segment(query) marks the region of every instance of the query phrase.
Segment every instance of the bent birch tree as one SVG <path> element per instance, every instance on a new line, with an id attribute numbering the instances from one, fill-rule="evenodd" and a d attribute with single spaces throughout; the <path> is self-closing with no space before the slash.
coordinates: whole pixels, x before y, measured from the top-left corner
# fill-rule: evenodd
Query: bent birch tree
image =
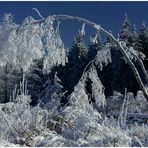
<path id="1" fill-rule="evenodd" d="M 148 102 L 148 75 L 142 61 L 141 60 L 138 56 L 139 55 L 137 55 L 131 51 L 130 51 L 132 55 L 136 58 L 142 70 L 146 80 L 146 84 L 144 84 L 144 80 L 142 79 L 145 79 L 141 77 L 138 71 L 138 70 L 126 52 L 126 50 L 124 49 L 129 48 L 125 45 L 126 44 L 122 45 L 122 42 L 121 42 L 114 37 L 110 32 L 106 30 L 102 27 L 100 26 L 102 25 L 99 25 L 86 19 L 79 17 L 75 16 L 63 15 L 52 15 L 54 16 L 50 16 L 45 19 L 43 18 L 39 20 L 32 23 L 26 25 L 25 27 L 27 27 L 29 25 L 34 25 L 32 24 L 36 23 L 34 24 L 39 23 L 46 21 L 49 18 L 53 20 L 54 21 L 61 21 L 68 20 L 77 21 L 81 23 L 83 23 L 90 26 L 98 31 L 103 33 L 111 39 L 112 41 L 117 47 L 120 51 L 124 57 L 126 61 L 130 67 L 139 85 L 145 96 Z"/>

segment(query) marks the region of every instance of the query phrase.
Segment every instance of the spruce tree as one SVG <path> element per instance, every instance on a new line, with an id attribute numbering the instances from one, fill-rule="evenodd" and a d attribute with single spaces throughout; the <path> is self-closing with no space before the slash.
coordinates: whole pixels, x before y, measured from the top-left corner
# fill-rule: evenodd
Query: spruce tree
<path id="1" fill-rule="evenodd" d="M 129 30 L 130 24 L 127 14 L 125 14 L 125 16 L 121 31 L 120 32 L 120 41 L 124 41 L 127 45 L 128 46 L 130 46 L 133 42 L 132 36 Z"/>
<path id="2" fill-rule="evenodd" d="M 61 80 L 58 78 L 57 73 L 58 72 L 55 72 L 53 80 L 49 77 L 44 81 L 43 87 L 42 91 L 38 94 L 39 97 L 38 102 L 40 102 L 41 106 L 46 107 L 50 109 L 53 109 L 55 106 L 56 108 L 60 106 L 61 99 L 63 94 L 62 92 L 62 88 L 63 88 Z"/>
<path id="3" fill-rule="evenodd" d="M 79 33 L 74 37 L 74 41 L 71 49 L 69 53 L 69 57 L 67 58 L 69 58 L 69 62 L 74 63 L 75 63 L 81 59 L 82 57 L 86 57 L 87 55 L 87 50 L 84 46 L 84 43 L 82 34 L 81 34 L 79 30 Z"/>
<path id="4" fill-rule="evenodd" d="M 143 23 L 141 29 L 140 28 L 139 39 L 139 43 L 142 47 L 143 50 L 142 51 L 146 56 L 145 60 L 143 61 L 146 69 L 148 70 L 148 61 L 147 63 L 148 57 L 148 31 L 146 25 L 145 27 L 145 23 Z"/>
<path id="5" fill-rule="evenodd" d="M 43 71 L 43 59 L 37 59 L 39 60 L 34 60 L 34 63 L 31 68 L 29 72 L 27 74 L 26 72 L 27 85 L 29 92 L 29 93 L 31 96 L 31 101 L 32 99 L 31 105 L 35 106 L 38 102 L 39 103 L 43 106 L 49 103 L 51 98 L 56 96 L 59 97 L 59 102 L 60 100 L 60 96 L 62 93 L 62 89 L 63 87 L 61 83 L 62 83 L 60 79 L 58 78 L 57 73 L 57 72 L 53 70 L 53 72 L 49 74 L 44 74 Z"/>
<path id="6" fill-rule="evenodd" d="M 74 41 L 71 49 L 70 50 L 68 57 L 68 61 L 69 61 L 67 65 L 64 67 L 64 71 L 63 69 L 61 74 L 58 75 L 64 75 L 60 77 L 63 83 L 65 90 L 68 91 L 67 95 L 71 93 L 72 92 L 74 87 L 78 82 L 80 78 L 82 75 L 84 69 L 88 62 L 87 61 L 87 50 L 84 45 L 83 39 L 83 35 L 82 35 L 79 30 L 78 36 L 77 34 L 75 38 L 74 37 Z"/>
<path id="7" fill-rule="evenodd" d="M 5 103 L 10 101 L 14 101 L 10 99 L 12 97 L 14 89 L 19 87 L 19 84 L 22 78 L 22 74 L 21 71 L 19 71 L 13 67 L 14 66 L 9 63 L 8 62 L 5 66 L 1 67 L 0 68 L 0 102 L 5 102 Z"/>
<path id="8" fill-rule="evenodd" d="M 143 50 L 142 44 L 140 42 L 139 35 L 137 31 L 136 25 L 134 24 L 133 28 L 132 37 L 133 44 L 132 45 L 134 50 L 141 51 Z"/>
<path id="9" fill-rule="evenodd" d="M 120 51 L 115 52 L 117 53 L 113 53 L 113 61 L 115 61 L 113 65 L 113 67 L 116 67 L 116 71 L 115 73 L 113 69 L 113 76 L 113 83 L 112 83 L 114 91 L 115 90 L 124 93 L 126 87 L 128 91 L 132 91 L 136 93 L 137 89 L 138 91 L 138 86 L 136 81 L 130 68 L 126 62 Z M 136 50 L 140 49 L 140 44 L 138 42 L 138 36 L 137 31 L 134 25 L 133 33 L 131 33 L 129 29 L 130 27 L 130 23 L 127 14 L 125 14 L 125 17 L 124 22 L 122 26 L 122 30 L 120 32 L 120 41 L 121 41 L 125 42 L 128 49 L 131 47 Z"/>
<path id="10" fill-rule="evenodd" d="M 40 60 L 34 60 L 34 64 L 31 67 L 30 71 L 27 73 L 26 74 L 26 78 L 28 83 L 27 84 L 27 88 L 28 86 L 29 93 L 31 96 L 31 101 L 32 99 L 31 105 L 36 105 L 38 101 L 39 97 L 39 96 L 41 92 L 44 88 L 44 83 L 48 77 L 48 76 L 43 74 L 42 69 L 43 71 L 43 59 L 38 59 Z"/>

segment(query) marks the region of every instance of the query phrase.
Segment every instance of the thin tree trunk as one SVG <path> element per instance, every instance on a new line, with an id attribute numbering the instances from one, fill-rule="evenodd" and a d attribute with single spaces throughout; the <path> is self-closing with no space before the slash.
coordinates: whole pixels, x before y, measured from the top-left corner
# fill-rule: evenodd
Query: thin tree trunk
<path id="1" fill-rule="evenodd" d="M 8 95 L 8 64 L 6 64 L 5 71 L 5 82 L 4 80 L 5 85 L 4 92 L 4 98 L 5 98 L 4 102 L 9 102 Z"/>

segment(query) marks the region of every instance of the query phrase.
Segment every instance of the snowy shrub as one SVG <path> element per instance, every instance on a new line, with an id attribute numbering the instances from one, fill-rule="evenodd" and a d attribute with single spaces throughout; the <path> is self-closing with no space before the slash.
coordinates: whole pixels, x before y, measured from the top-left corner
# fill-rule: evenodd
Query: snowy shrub
<path id="1" fill-rule="evenodd" d="M 0 147 L 20 147 L 20 145 L 11 143 L 7 141 L 1 139 L 0 142 Z"/>
<path id="2" fill-rule="evenodd" d="M 0 126 L 1 132 L 0 137 L 3 141 L 7 140 L 9 146 L 9 142 L 21 145 L 33 146 L 37 146 L 41 145 L 39 143 L 41 142 L 44 145 L 44 141 L 40 140 L 40 137 L 44 137 L 42 140 L 45 138 L 48 139 L 48 140 L 45 140 L 45 144 L 46 143 L 50 146 L 56 146 L 60 145 L 62 139 L 63 143 L 65 143 L 64 139 L 55 133 L 53 135 L 51 130 L 53 126 L 49 127 L 49 122 L 56 122 L 56 120 L 54 121 L 55 112 L 53 107 L 48 109 L 49 110 L 43 109 L 38 105 L 32 108 L 29 104 L 30 100 L 30 96 L 25 93 L 28 92 L 24 89 L 26 88 L 24 78 L 19 89 L 19 91 L 21 94 L 16 96 L 16 98 L 13 98 L 13 102 L 11 102 L 4 104 L 0 104 L 0 110 L 1 114 L 0 118 L 2 123 Z M 55 139 L 56 134 L 57 135 L 57 139 Z M 52 129 L 56 131 L 56 128 Z M 50 137 L 51 141 L 49 141 Z M 35 140 L 39 139 L 38 140 L 38 141 Z"/>
<path id="3" fill-rule="evenodd" d="M 102 140 L 102 145 L 105 146 L 129 146 L 131 142 L 131 138 L 129 137 L 127 132 L 122 130 L 122 129 L 119 128 L 116 121 L 115 120 L 106 118 L 100 126 L 96 129 L 94 129 L 94 132 L 96 132 L 98 139 L 98 140 Z"/>
<path id="4" fill-rule="evenodd" d="M 63 86 L 61 84 L 61 80 L 57 77 L 57 73 L 55 73 L 53 83 L 52 83 L 50 78 L 48 77 L 46 81 L 44 82 L 42 91 L 40 93 L 38 101 L 42 104 L 40 105 L 43 106 L 47 109 L 54 110 L 54 111 L 59 110 L 56 108 L 60 106 L 60 104 L 61 98 L 63 94 L 62 95 L 62 90 Z"/>
<path id="5" fill-rule="evenodd" d="M 132 140 L 132 146 L 139 146 L 137 147 L 142 146 L 147 146 L 148 142 L 148 125 L 146 124 L 141 125 L 135 124 L 133 125 L 132 125 L 130 129 L 128 129 L 129 136 L 131 136 Z"/>
<path id="6" fill-rule="evenodd" d="M 115 112 L 119 112 L 121 108 L 123 101 L 123 94 L 122 94 L 119 92 L 114 91 L 113 96 L 111 96 L 107 97 L 107 109 L 109 113 Z"/>
<path id="7" fill-rule="evenodd" d="M 142 91 L 138 91 L 136 96 L 135 99 L 137 103 L 136 105 L 139 109 L 139 112 L 146 113 L 148 113 L 148 103 Z"/>
<path id="8" fill-rule="evenodd" d="M 69 140 L 66 139 L 61 136 L 56 134 L 57 133 L 51 132 L 50 132 L 48 136 L 46 138 L 39 136 L 41 137 L 36 137 L 34 141 L 34 146 L 37 147 L 67 147 L 74 146 L 78 146 L 78 144 L 76 142 Z"/>
<path id="9" fill-rule="evenodd" d="M 126 105 L 127 109 L 127 112 L 132 113 L 147 113 L 147 108 L 148 104 L 146 100 L 146 99 L 141 91 L 138 91 L 136 96 L 134 98 L 134 94 L 130 92 L 127 93 L 126 97 L 127 101 L 125 105 Z M 124 101 L 124 95 L 118 92 L 114 92 L 113 96 L 108 97 L 107 100 L 107 106 L 108 112 L 112 113 L 116 113 L 121 111 L 122 105 Z"/>

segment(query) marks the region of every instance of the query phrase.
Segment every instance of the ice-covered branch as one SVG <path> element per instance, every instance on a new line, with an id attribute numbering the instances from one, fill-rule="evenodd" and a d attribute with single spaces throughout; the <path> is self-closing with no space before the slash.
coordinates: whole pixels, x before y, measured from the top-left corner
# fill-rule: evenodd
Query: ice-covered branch
<path id="1" fill-rule="evenodd" d="M 85 35 L 85 24 L 84 22 L 82 26 L 81 33 L 83 35 Z"/>
<path id="2" fill-rule="evenodd" d="M 40 13 L 37 8 L 31 8 L 36 11 L 40 18 L 41 17 L 43 19 L 45 19 Z"/>
<path id="3" fill-rule="evenodd" d="M 143 62 L 142 61 L 134 51 L 131 47 L 130 50 L 129 50 L 136 59 L 142 70 L 145 77 L 147 84 L 148 82 L 148 75 L 144 66 Z"/>
<path id="4" fill-rule="evenodd" d="M 56 18 L 54 19 L 57 20 L 55 19 L 60 20 L 76 20 L 82 23 L 84 23 L 88 25 L 89 25 L 95 29 L 99 31 L 101 31 L 107 36 L 112 39 L 112 41 L 116 43 L 117 46 L 125 58 L 127 62 L 131 68 L 138 83 L 140 87 L 144 93 L 147 99 L 148 102 L 148 91 L 146 87 L 144 85 L 137 69 L 127 54 L 124 48 L 120 42 L 110 33 L 99 25 L 96 24 L 90 21 L 80 17 L 77 17 L 65 15 L 56 15 L 52 17 Z"/>

